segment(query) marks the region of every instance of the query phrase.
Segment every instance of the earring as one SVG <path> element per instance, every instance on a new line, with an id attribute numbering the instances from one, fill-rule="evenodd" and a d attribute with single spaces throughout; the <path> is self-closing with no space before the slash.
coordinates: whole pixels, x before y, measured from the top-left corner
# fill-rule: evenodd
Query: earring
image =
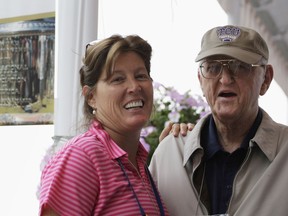
<path id="1" fill-rule="evenodd" d="M 95 115 L 96 114 L 96 110 L 93 109 L 92 114 Z"/>

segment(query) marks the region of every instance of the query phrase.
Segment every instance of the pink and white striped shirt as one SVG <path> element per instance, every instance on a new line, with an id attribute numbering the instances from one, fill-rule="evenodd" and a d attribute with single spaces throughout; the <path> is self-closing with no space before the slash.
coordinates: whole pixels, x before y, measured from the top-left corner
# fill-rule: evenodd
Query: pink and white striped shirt
<path id="1" fill-rule="evenodd" d="M 44 168 L 41 178 L 40 205 L 39 215 L 45 205 L 48 205 L 61 216 L 65 216 L 112 215 L 131 216 L 140 215 L 140 211 L 134 196 L 122 171 L 117 161 L 118 157 L 124 166 L 126 172 L 138 198 L 147 215 L 161 215 L 150 183 L 144 168 L 146 159 L 148 154 L 140 142 L 137 154 L 137 161 L 141 177 L 141 179 L 136 171 L 130 164 L 128 160 L 128 154 L 119 147 L 110 137 L 98 122 L 94 122 L 88 131 L 71 139 L 52 159 Z M 169 215 L 164 204 L 165 215 Z"/>

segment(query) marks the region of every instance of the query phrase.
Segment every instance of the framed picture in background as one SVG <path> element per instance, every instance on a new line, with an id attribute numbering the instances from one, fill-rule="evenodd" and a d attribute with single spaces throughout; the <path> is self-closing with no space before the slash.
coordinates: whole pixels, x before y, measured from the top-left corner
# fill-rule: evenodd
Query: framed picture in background
<path id="1" fill-rule="evenodd" d="M 53 124 L 54 100 L 54 61 L 55 27 L 55 12 L 50 13 L 39 14 L 28 16 L 18 17 L 0 20 L 0 125 L 20 125 L 43 124 Z"/>

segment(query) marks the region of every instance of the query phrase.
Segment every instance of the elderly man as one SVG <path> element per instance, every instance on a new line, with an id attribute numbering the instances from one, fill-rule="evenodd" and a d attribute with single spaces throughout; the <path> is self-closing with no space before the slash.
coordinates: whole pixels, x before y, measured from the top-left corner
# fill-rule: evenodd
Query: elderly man
<path id="1" fill-rule="evenodd" d="M 268 47 L 260 34 L 253 30 L 246 27 L 230 26 L 215 27 L 204 34 L 200 51 L 196 59 L 199 63 L 198 78 L 204 95 L 211 109 L 211 113 L 199 121 L 192 131 L 188 131 L 187 137 L 168 135 L 161 143 L 155 152 L 150 164 L 150 169 L 170 213 L 175 216 L 208 215 L 214 215 L 253 216 L 257 215 L 266 216 L 275 215 L 280 216 L 288 214 L 288 191 L 286 187 L 288 180 L 288 127 L 274 122 L 264 110 L 259 107 L 258 98 L 266 93 L 273 78 L 273 68 L 268 62 L 269 54 Z"/>

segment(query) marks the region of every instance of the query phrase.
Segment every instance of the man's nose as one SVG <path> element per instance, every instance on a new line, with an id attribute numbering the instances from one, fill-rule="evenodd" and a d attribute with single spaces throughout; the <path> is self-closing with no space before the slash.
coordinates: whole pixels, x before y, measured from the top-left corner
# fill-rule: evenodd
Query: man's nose
<path id="1" fill-rule="evenodd" d="M 223 83 L 231 83 L 229 82 L 234 81 L 234 71 L 231 71 L 228 65 L 223 65 L 222 70 L 220 76 L 220 81 Z"/>

